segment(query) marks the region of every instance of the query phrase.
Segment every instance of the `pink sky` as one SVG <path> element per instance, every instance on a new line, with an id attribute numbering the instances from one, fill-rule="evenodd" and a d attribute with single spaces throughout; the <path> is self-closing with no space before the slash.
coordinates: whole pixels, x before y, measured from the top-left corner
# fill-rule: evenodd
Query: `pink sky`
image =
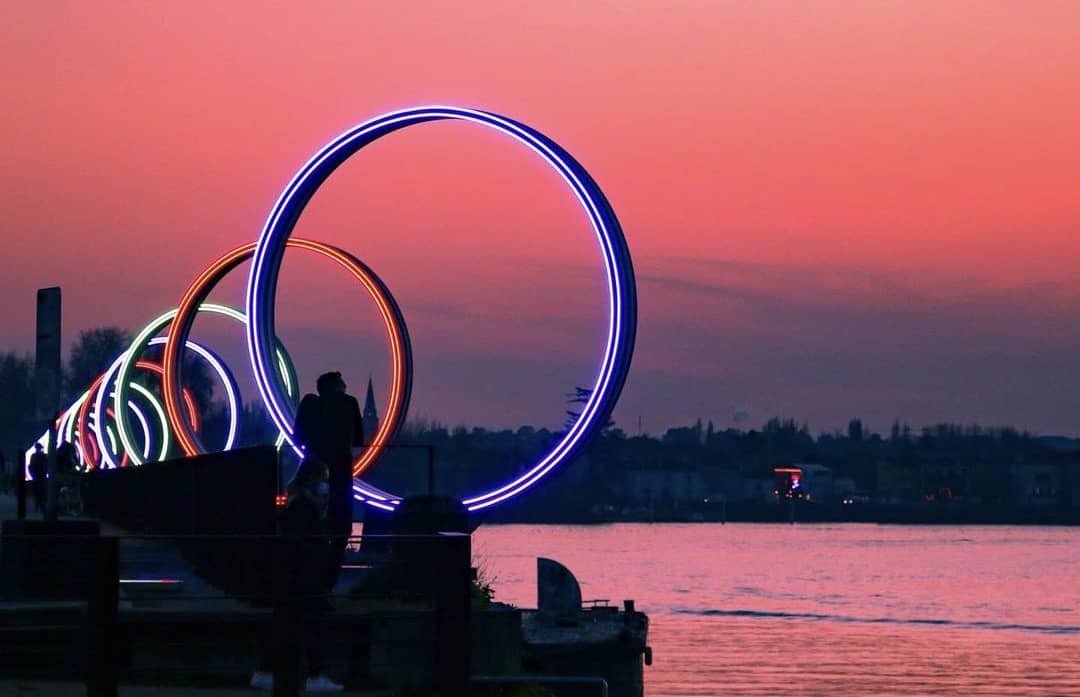
<path id="1" fill-rule="evenodd" d="M 633 433 L 639 416 L 650 432 L 703 417 L 727 426 L 735 409 L 749 408 L 753 425 L 777 414 L 809 421 L 812 430 L 837 428 L 856 415 L 882 430 L 896 417 L 918 425 L 943 420 L 1015 425 L 1044 432 L 1080 433 L 1078 262 L 1080 254 L 1080 8 L 1073 2 L 956 2 L 388 3 L 8 3 L 0 7 L 4 215 L 0 350 L 31 350 L 35 288 L 63 285 L 66 338 L 103 323 L 135 328 L 176 302 L 189 279 L 220 251 L 254 238 L 281 187 L 314 150 L 346 127 L 392 108 L 441 101 L 490 109 L 525 121 L 560 141 L 598 179 L 622 221 L 639 276 L 640 328 L 636 359 L 615 419 Z M 396 134 L 349 161 L 314 199 L 297 232 L 344 246 L 374 266 L 398 296 L 412 331 L 417 362 L 414 413 L 443 421 L 501 425 L 561 423 L 562 393 L 592 377 L 602 306 L 598 260 L 585 220 L 556 177 L 508 139 L 459 124 L 435 124 Z M 286 262 L 278 322 L 307 382 L 324 367 L 341 367 L 356 390 L 369 371 L 385 387 L 387 353 L 368 305 L 338 272 L 300 257 Z M 239 332 L 208 324 L 201 334 L 246 374 Z M 240 276 L 219 297 L 240 303 Z"/>

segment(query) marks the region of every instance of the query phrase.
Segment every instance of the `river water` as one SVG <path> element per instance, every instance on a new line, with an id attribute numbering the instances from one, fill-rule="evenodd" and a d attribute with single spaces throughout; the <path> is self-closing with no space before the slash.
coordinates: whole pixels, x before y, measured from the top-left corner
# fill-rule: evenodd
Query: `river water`
<path id="1" fill-rule="evenodd" d="M 535 556 L 549 556 L 567 565 L 580 580 L 583 598 L 634 599 L 639 610 L 649 613 L 654 662 L 645 671 L 646 695 L 1047 695 L 1080 695 L 1080 528 L 726 524 L 616 524 L 600 526 L 483 526 L 473 536 L 474 557 L 496 591 L 496 599 L 526 607 L 536 607 Z"/>

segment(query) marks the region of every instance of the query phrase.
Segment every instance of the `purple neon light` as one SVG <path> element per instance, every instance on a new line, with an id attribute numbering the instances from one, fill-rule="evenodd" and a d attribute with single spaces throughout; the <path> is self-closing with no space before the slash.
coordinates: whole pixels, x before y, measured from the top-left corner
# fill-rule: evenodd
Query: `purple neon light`
<path id="1" fill-rule="evenodd" d="M 151 446 L 151 433 L 148 421 L 145 415 L 142 411 L 133 401 L 129 400 L 128 405 L 135 415 L 140 423 L 144 436 L 143 451 L 143 455 L 144 459 L 149 459 Z"/>
<path id="2" fill-rule="evenodd" d="M 358 140 L 400 124 L 405 125 L 439 119 L 464 120 L 493 128 L 512 137 L 542 157 L 568 184 L 587 214 L 602 250 L 611 312 L 608 319 L 608 332 L 601 367 L 592 391 L 578 419 L 556 447 L 539 463 L 523 475 L 498 489 L 464 500 L 470 510 L 480 509 L 502 501 L 528 488 L 553 468 L 571 451 L 590 429 L 618 364 L 617 337 L 621 335 L 623 294 L 617 269 L 618 261 L 604 217 L 597 204 L 589 195 L 589 188 L 559 154 L 527 130 L 499 116 L 475 110 L 444 106 L 431 106 L 393 112 L 364 123 L 340 135 L 311 158 L 293 178 L 275 203 L 260 235 L 249 276 L 246 301 L 247 313 L 252 320 L 248 328 L 247 339 L 257 385 L 272 417 L 296 450 L 289 422 L 270 385 L 271 376 L 266 375 L 265 360 L 257 330 L 260 325 L 259 305 L 264 282 L 262 276 L 268 252 L 275 235 L 280 235 L 276 226 L 295 194 L 322 165 Z M 357 479 L 357 490 L 368 494 L 371 487 Z"/>
<path id="3" fill-rule="evenodd" d="M 205 360 L 214 370 L 222 381 L 230 407 L 230 415 L 229 428 L 223 450 L 228 451 L 233 447 L 238 429 L 239 423 L 239 399 L 234 390 L 232 383 L 235 379 L 230 380 L 231 375 L 221 361 L 210 351 L 190 338 L 185 345 Z M 155 337 L 148 342 L 148 346 L 164 345 L 167 341 L 167 337 Z"/>
<path id="4" fill-rule="evenodd" d="M 432 115 L 468 120 L 506 132 L 539 154 L 552 165 L 570 186 L 589 215 L 594 231 L 602 245 L 604 252 L 609 294 L 613 309 L 609 319 L 609 328 L 604 363 L 593 392 L 576 424 L 547 458 L 525 475 L 510 483 L 485 495 L 466 500 L 466 504 L 474 504 L 473 509 L 496 503 L 531 485 L 556 465 L 563 454 L 574 446 L 591 419 L 613 371 L 614 361 L 612 351 L 620 317 L 615 300 L 618 296 L 618 277 L 610 267 L 613 252 L 605 234 L 601 232 L 602 220 L 595 204 L 583 193 L 584 187 L 576 176 L 554 152 L 515 125 L 483 113 L 466 110 L 443 111 L 441 107 L 426 110 Z M 252 272 L 255 278 L 253 283 L 249 282 L 248 313 L 252 317 L 259 297 L 251 289 L 260 287 L 258 278 L 268 245 L 263 237 L 273 228 L 281 214 L 283 201 L 293 194 L 305 177 L 323 161 L 354 139 L 367 135 L 369 131 L 362 126 L 339 138 L 312 159 L 293 180 L 279 199 L 260 239 Z M 256 375 L 260 391 L 266 399 L 272 393 L 264 375 L 257 368 Z M 249 349 L 257 357 L 260 368 L 263 357 L 258 343 L 249 330 Z M 266 400 L 274 416 L 286 423 L 279 404 L 271 397 Z M 382 129 L 395 120 L 412 121 L 416 116 L 397 119 L 376 119 L 377 126 Z M 487 122 L 489 117 L 499 125 Z M 291 433 L 283 428 L 291 441 Z"/>
<path id="5" fill-rule="evenodd" d="M 95 426 L 93 430 L 101 450 L 103 462 L 111 469 L 116 469 L 118 465 L 105 445 L 102 428 L 97 428 L 96 424 L 103 423 L 105 394 L 111 387 L 115 396 L 114 375 L 127 355 L 126 351 L 118 356 L 108 370 L 96 395 L 92 415 Z M 230 375 L 224 365 L 208 350 L 190 338 L 186 343 L 186 347 L 194 351 L 201 357 L 208 362 L 221 379 L 225 387 L 230 403 L 230 425 L 225 450 L 231 449 L 238 427 L 237 397 L 234 393 L 228 377 Z M 148 347 L 162 345 L 167 342 L 167 337 L 154 337 L 147 342 Z M 137 417 L 144 422 L 146 428 L 145 417 L 129 399 L 127 404 L 136 410 Z M 144 431 L 148 440 L 150 436 L 148 429 Z M 168 440 L 168 434 L 164 433 L 162 437 Z M 148 449 L 144 445 L 144 451 Z"/>
<path id="6" fill-rule="evenodd" d="M 108 368 L 96 395 L 92 414 L 93 420 L 93 430 L 100 448 L 102 465 L 107 464 L 109 469 L 114 469 L 118 466 L 111 453 L 105 441 L 105 435 L 104 420 L 105 412 L 103 408 L 104 401 L 113 381 L 113 376 L 119 368 L 127 352 L 122 352 Z"/>

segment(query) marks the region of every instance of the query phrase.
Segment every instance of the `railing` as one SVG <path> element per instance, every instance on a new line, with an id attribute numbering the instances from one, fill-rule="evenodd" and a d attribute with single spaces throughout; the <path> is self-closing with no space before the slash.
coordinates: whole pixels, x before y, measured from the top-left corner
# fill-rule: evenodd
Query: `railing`
<path id="1" fill-rule="evenodd" d="M 491 685 L 495 686 L 520 685 L 563 686 L 578 686 L 583 687 L 601 697 L 608 697 L 608 682 L 602 677 L 577 676 L 541 675 L 526 674 L 525 675 L 489 676 L 474 676 L 471 680 L 472 685 Z"/>
<path id="2" fill-rule="evenodd" d="M 471 647 L 471 540 L 467 534 L 365 536 L 349 539 L 350 544 L 389 550 L 389 561 L 346 565 L 347 580 L 328 593 L 310 587 L 298 573 L 317 573 L 316 568 L 294 568 L 298 553 L 329 542 L 327 537 L 155 535 L 100 535 L 5 534 L 0 542 L 1 574 L 48 580 L 8 588 L 0 610 L 9 616 L 0 621 L 0 685 L 9 678 L 58 679 L 84 683 L 88 697 L 117 697 L 137 684 L 245 686 L 256 668 L 269 669 L 275 697 L 295 697 L 305 689 L 304 660 L 322 660 L 322 671 L 352 686 L 375 686 L 389 675 L 412 681 L 415 689 L 435 689 L 441 694 L 466 694 L 469 690 Z M 225 592 L 203 581 L 187 550 L 200 548 L 217 553 L 230 548 L 257 547 L 266 553 L 261 580 L 252 577 L 245 593 Z M 18 647 L 22 656 L 6 655 L 8 645 Z M 237 569 L 238 575 L 245 578 L 250 570 Z"/>

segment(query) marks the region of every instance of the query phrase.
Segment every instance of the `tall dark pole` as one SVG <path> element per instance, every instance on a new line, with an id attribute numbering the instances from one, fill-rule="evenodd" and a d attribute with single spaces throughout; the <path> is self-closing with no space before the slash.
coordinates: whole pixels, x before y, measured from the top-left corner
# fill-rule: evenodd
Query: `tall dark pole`
<path id="1" fill-rule="evenodd" d="M 61 362 L 61 288 L 51 287 L 37 290 L 34 389 L 34 425 L 32 432 L 36 437 L 43 426 L 48 429 L 49 435 L 46 444 L 46 454 L 48 459 L 45 510 L 46 518 L 56 520 L 56 504 L 55 451 L 57 444 L 54 421 L 59 408 L 60 396 Z"/>
<path id="2" fill-rule="evenodd" d="M 39 434 L 41 425 L 47 424 L 51 427 L 60 404 L 61 352 L 61 287 L 40 288 L 37 292 L 37 300 L 34 387 L 34 399 L 35 437 Z"/>
<path id="3" fill-rule="evenodd" d="M 434 456 L 433 446 L 430 445 L 426 446 L 427 454 L 427 478 L 428 482 L 427 487 L 427 493 L 429 497 L 434 496 L 435 490 L 435 479 Z"/>

